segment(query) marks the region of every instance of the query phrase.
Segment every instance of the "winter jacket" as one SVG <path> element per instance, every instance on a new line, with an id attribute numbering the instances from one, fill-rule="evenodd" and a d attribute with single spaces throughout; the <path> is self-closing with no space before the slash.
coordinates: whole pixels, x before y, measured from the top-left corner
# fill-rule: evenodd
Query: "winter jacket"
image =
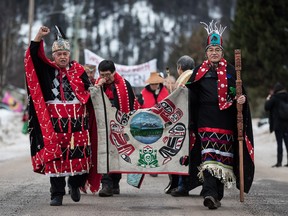
<path id="1" fill-rule="evenodd" d="M 284 101 L 288 103 L 288 95 L 287 91 L 283 90 L 281 90 L 271 95 L 270 99 L 266 100 L 265 105 L 264 104 L 265 111 L 269 111 L 269 117 L 270 131 L 271 133 L 276 130 L 287 131 L 288 129 L 288 120 L 281 119 L 279 115 L 279 107 L 280 101 Z"/>
<path id="2" fill-rule="evenodd" d="M 169 95 L 169 93 L 165 86 L 161 83 L 160 86 L 160 90 L 158 94 L 156 94 L 154 90 L 153 92 L 150 87 L 150 85 L 148 85 L 142 90 L 140 95 L 138 99 L 139 103 L 141 104 L 141 108 L 149 108 L 153 106 L 165 98 Z"/>

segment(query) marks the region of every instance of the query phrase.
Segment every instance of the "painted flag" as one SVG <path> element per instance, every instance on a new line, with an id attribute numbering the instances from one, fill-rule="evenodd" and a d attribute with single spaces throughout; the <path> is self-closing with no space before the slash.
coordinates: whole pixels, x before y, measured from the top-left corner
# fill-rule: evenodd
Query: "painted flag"
<path id="1" fill-rule="evenodd" d="M 188 89 L 185 87 L 180 87 L 163 100 L 151 108 L 141 109 L 128 113 L 124 113 L 111 106 L 111 103 L 101 88 L 91 87 L 90 91 L 95 113 L 97 123 L 98 143 L 98 161 L 97 168 L 99 173 L 114 173 L 169 174 L 188 175 L 188 167 L 183 166 L 179 163 L 179 159 L 183 156 L 188 155 L 189 147 L 188 116 Z"/>

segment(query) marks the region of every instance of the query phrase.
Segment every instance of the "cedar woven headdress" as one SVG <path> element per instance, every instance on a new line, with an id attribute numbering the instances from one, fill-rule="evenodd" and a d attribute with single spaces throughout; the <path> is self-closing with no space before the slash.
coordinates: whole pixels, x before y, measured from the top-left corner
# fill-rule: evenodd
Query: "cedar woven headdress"
<path id="1" fill-rule="evenodd" d="M 52 53 L 56 52 L 57 51 L 69 51 L 70 53 L 70 44 L 62 30 L 56 25 L 55 26 L 56 31 L 55 35 L 56 37 L 54 43 L 53 41 L 52 49 Z"/>
<path id="2" fill-rule="evenodd" d="M 219 46 L 223 49 L 222 44 L 223 43 L 222 38 L 222 33 L 225 31 L 226 27 L 222 27 L 220 23 L 219 27 L 217 27 L 217 22 L 215 22 L 215 24 L 213 19 L 208 26 L 206 23 L 202 22 L 199 23 L 207 26 L 203 28 L 205 28 L 208 34 L 207 41 L 207 45 L 205 50 L 207 50 L 210 46 L 214 46 L 218 45 Z"/>
<path id="3" fill-rule="evenodd" d="M 151 71 L 150 76 L 146 81 L 146 83 L 151 84 L 165 83 L 164 82 L 164 78 L 163 78 L 159 75 L 160 74 L 156 72 L 152 72 Z"/>
<path id="4" fill-rule="evenodd" d="M 86 64 L 84 66 L 85 71 L 92 72 L 96 72 L 96 65 Z"/>

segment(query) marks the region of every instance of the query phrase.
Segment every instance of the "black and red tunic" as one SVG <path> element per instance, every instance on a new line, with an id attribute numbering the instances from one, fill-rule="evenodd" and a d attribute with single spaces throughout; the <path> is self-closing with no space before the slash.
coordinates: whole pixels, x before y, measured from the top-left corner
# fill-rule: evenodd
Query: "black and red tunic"
<path id="1" fill-rule="evenodd" d="M 73 60 L 66 69 L 60 68 L 53 62 L 46 58 L 43 45 L 43 41 L 37 42 L 32 41 L 29 48 L 26 52 L 25 61 L 26 78 L 29 101 L 29 114 L 30 118 L 29 122 L 32 164 L 35 172 L 46 174 L 50 176 L 65 176 L 89 173 L 91 166 L 94 167 L 96 164 L 92 166 L 91 157 L 91 148 L 97 149 L 97 141 L 96 132 L 91 133 L 95 118 L 88 88 L 91 84 L 87 75 L 84 70 L 83 66 Z M 100 174 L 95 186 L 100 185 Z M 96 155 L 95 151 L 92 155 Z"/>
<path id="2" fill-rule="evenodd" d="M 218 178 L 229 187 L 235 181 L 239 184 L 238 157 L 237 124 L 237 113 L 235 95 L 236 97 L 236 72 L 233 66 L 227 63 L 226 59 L 221 59 L 217 68 L 211 67 L 208 61 L 204 61 L 201 65 L 195 68 L 192 75 L 186 85 L 190 90 L 190 107 L 189 111 L 191 116 L 191 128 L 197 139 L 192 144 L 192 149 L 191 154 L 192 158 L 191 169 L 190 169 L 196 179 L 196 172 L 199 177 L 203 179 L 202 172 L 207 169 L 212 175 Z M 243 111 L 244 135 L 245 139 L 244 144 L 245 192 L 248 192 L 252 184 L 254 173 L 254 155 L 253 138 L 251 118 L 249 109 L 248 100 L 243 106 Z M 198 168 L 201 171 L 198 173 Z"/>

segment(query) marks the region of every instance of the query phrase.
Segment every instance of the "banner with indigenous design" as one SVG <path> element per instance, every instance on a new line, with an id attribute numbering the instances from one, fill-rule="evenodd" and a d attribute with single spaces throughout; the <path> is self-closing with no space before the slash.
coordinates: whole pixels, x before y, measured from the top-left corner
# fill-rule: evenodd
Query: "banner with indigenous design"
<path id="1" fill-rule="evenodd" d="M 188 155 L 189 147 L 188 116 L 188 89 L 185 87 L 181 87 L 176 90 L 166 98 L 152 108 L 146 109 L 140 109 L 127 114 L 122 112 L 111 106 L 111 103 L 101 88 L 91 87 L 90 91 L 96 117 L 98 138 L 98 162 L 97 167 L 99 173 L 138 173 L 179 174 L 184 175 L 188 173 L 188 167 L 180 165 L 179 160 L 181 156 Z"/>
<path id="2" fill-rule="evenodd" d="M 157 71 L 157 59 L 153 59 L 149 61 L 138 65 L 125 65 L 115 64 L 116 70 L 121 76 L 127 80 L 128 80 L 132 87 L 144 87 L 147 83 L 144 82 L 149 78 L 150 74 L 150 72 Z M 97 68 L 99 63 L 104 59 L 87 49 L 84 49 L 85 63 L 86 64 L 96 65 L 96 69 Z M 98 71 L 96 71 L 96 76 L 99 76 Z"/>

